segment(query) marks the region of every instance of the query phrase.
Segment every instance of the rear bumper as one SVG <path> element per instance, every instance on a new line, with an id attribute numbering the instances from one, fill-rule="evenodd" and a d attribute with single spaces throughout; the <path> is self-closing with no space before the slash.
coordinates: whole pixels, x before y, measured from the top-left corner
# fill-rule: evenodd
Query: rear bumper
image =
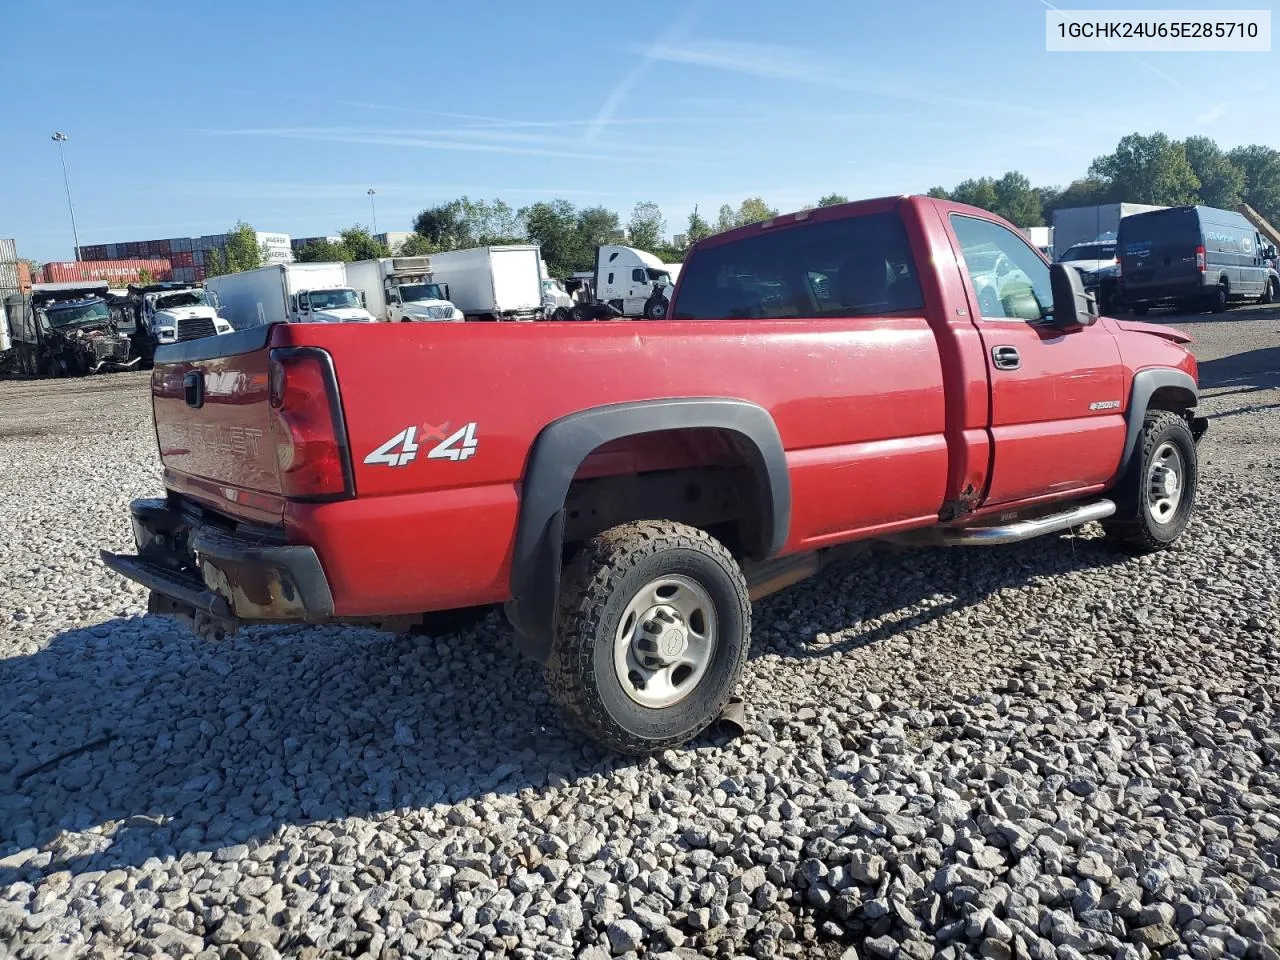
<path id="1" fill-rule="evenodd" d="M 202 524 L 164 499 L 135 500 L 130 507 L 138 553 L 133 556 L 102 551 L 102 562 L 112 570 L 183 606 L 216 619 L 252 622 L 322 622 L 333 617 L 335 603 L 317 554 L 312 547 L 279 543 L 270 533 L 244 534 Z"/>
<path id="2" fill-rule="evenodd" d="M 1217 286 L 1217 275 L 1204 274 L 1193 278 L 1161 282 L 1126 282 L 1122 276 L 1117 285 L 1118 294 L 1128 303 L 1147 303 L 1154 304 L 1171 302 L 1183 299 L 1195 299 L 1208 296 L 1214 292 Z"/>

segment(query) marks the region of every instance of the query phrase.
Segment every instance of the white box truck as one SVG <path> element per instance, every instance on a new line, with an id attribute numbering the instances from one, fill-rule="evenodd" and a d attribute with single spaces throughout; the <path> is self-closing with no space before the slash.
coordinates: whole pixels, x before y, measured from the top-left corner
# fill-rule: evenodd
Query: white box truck
<path id="1" fill-rule="evenodd" d="M 436 283 L 448 285 L 448 299 L 470 319 L 497 320 L 532 320 L 542 316 L 543 295 L 540 247 L 535 244 L 524 244 L 474 248 L 434 254 L 430 256 L 433 277 Z"/>
<path id="2" fill-rule="evenodd" d="M 238 330 L 278 322 L 321 322 L 326 323 L 373 322 L 374 318 L 362 304 L 359 293 L 348 284 L 344 262 L 276 264 L 252 270 L 209 278 L 204 286 L 216 295 L 220 313 Z"/>
<path id="3" fill-rule="evenodd" d="M 390 322 L 432 321 L 462 321 L 465 315 L 449 299 L 448 285 L 437 283 L 432 270 L 431 256 L 371 259 L 346 264 L 347 281 L 361 294 L 365 306 L 377 320 Z"/>

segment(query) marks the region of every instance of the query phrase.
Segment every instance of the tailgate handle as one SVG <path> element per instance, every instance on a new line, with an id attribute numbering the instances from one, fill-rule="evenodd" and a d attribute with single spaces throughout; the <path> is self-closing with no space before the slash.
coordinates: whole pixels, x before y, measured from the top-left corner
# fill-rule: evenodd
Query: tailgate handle
<path id="1" fill-rule="evenodd" d="M 204 380 L 203 371 L 191 371 L 184 376 L 183 384 L 185 401 L 188 406 L 199 409 L 204 405 Z"/>

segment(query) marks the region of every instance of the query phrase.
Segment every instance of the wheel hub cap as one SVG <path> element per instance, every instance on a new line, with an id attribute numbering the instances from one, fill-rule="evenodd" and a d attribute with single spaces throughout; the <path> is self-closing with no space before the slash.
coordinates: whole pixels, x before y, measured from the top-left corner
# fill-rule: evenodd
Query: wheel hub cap
<path id="1" fill-rule="evenodd" d="M 635 593 L 623 612 L 616 634 L 613 659 L 617 680 L 628 697 L 641 706 L 658 709 L 680 702 L 693 692 L 711 664 L 717 636 L 717 620 L 713 601 L 704 586 L 685 576 L 671 575 L 653 580 Z"/>
<path id="2" fill-rule="evenodd" d="M 688 646 L 688 630 L 679 612 L 669 605 L 659 604 L 651 607 L 642 614 L 632 644 L 634 655 L 644 666 L 653 669 L 669 666 L 684 653 Z"/>
<path id="3" fill-rule="evenodd" d="M 1178 448 L 1169 441 L 1161 444 L 1153 456 L 1147 478 L 1147 512 L 1156 523 L 1165 524 L 1171 522 L 1177 513 L 1183 494 L 1183 473 L 1185 466 Z"/>

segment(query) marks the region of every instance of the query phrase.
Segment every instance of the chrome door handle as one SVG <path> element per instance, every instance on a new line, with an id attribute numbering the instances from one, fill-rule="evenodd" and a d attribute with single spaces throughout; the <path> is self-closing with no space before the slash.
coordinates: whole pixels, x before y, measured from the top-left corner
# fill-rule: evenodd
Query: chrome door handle
<path id="1" fill-rule="evenodd" d="M 1018 350 L 1011 346 L 996 346 L 991 349 L 994 366 L 998 369 L 1005 370 L 1015 370 L 1020 368 L 1020 356 Z"/>

